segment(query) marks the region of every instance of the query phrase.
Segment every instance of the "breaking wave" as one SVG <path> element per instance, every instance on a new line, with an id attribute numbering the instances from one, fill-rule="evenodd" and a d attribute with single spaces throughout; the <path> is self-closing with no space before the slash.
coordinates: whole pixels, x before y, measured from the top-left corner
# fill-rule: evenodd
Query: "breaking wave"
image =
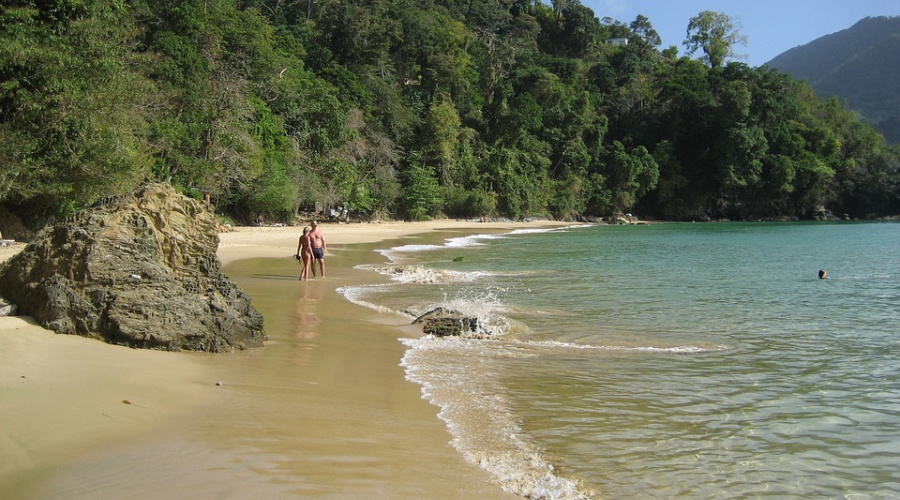
<path id="1" fill-rule="evenodd" d="M 400 283 L 435 284 L 468 283 L 472 282 L 481 277 L 491 275 L 491 273 L 485 272 L 467 272 L 448 270 L 434 269 L 416 265 L 395 265 L 391 266 L 367 266 L 367 268 L 383 275 L 389 276 L 391 280 Z"/>

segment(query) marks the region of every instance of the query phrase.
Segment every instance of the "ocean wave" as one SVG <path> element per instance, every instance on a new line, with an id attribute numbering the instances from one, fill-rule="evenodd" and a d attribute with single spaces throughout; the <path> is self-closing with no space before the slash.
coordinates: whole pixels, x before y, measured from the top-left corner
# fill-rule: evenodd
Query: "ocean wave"
<path id="1" fill-rule="evenodd" d="M 518 229 L 511 231 L 508 235 L 514 235 L 535 234 L 548 233 L 565 231 L 573 229 L 579 229 L 593 227 L 592 225 L 586 224 L 576 224 L 578 225 L 573 225 L 551 228 L 540 228 Z"/>
<path id="2" fill-rule="evenodd" d="M 473 287 L 456 291 L 456 297 L 445 296 L 439 301 L 426 301 L 416 304 L 405 304 L 402 309 L 394 309 L 371 301 L 368 297 L 383 292 L 389 292 L 391 288 L 411 283 L 410 281 L 340 287 L 336 291 L 353 303 L 381 313 L 397 314 L 413 319 L 417 318 L 428 312 L 439 308 L 457 313 L 462 316 L 476 318 L 477 327 L 475 331 L 464 334 L 468 338 L 491 339 L 502 337 L 512 331 L 519 333 L 527 332 L 527 327 L 505 315 L 505 307 L 500 297 L 506 290 L 495 286 Z M 432 284 L 428 280 L 425 284 Z"/>
<path id="3" fill-rule="evenodd" d="M 478 240 L 495 239 L 506 237 L 501 235 L 477 234 L 466 236 L 446 239 L 442 245 L 428 244 L 414 244 L 402 245 L 386 249 L 378 249 L 376 251 L 391 261 L 396 261 L 399 254 L 407 253 L 417 253 L 452 248 L 457 249 L 480 246 L 485 246 Z"/>
<path id="4" fill-rule="evenodd" d="M 373 266 L 368 268 L 378 273 L 389 276 L 391 280 L 401 283 L 432 284 L 467 283 L 475 281 L 480 277 L 490 275 L 490 273 L 477 271 L 471 272 L 467 272 L 429 268 L 422 266 L 405 266 L 395 265 L 393 266 Z"/>
<path id="5" fill-rule="evenodd" d="M 581 344 L 565 342 L 551 341 L 519 341 L 524 345 L 560 349 L 595 350 L 633 352 L 643 352 L 685 354 L 716 352 L 726 351 L 731 349 L 731 347 L 720 345 L 692 345 L 670 346 L 637 346 L 615 345 L 603 345 Z"/>
<path id="6" fill-rule="evenodd" d="M 451 248 L 459 249 L 464 248 L 483 246 L 482 240 L 489 240 L 504 239 L 514 235 L 536 234 L 556 232 L 591 227 L 593 227 L 585 224 L 586 225 L 571 225 L 562 227 L 548 228 L 518 229 L 513 230 L 507 233 L 482 233 L 445 239 L 443 245 L 425 244 L 413 244 L 403 245 L 387 249 L 375 250 L 393 262 L 398 254 L 423 252 Z"/>
<path id="7" fill-rule="evenodd" d="M 553 500 L 585 500 L 594 498 L 594 493 L 583 488 L 578 481 L 560 476 L 553 465 L 527 437 L 512 410 L 496 377 L 488 370 L 470 370 L 471 362 L 478 362 L 478 358 L 497 356 L 496 347 L 486 353 L 484 343 L 462 340 L 446 342 L 424 339 L 400 339 L 408 348 L 401 362 L 406 371 L 407 379 L 421 385 L 423 398 L 441 409 L 437 415 L 447 426 L 453 437 L 451 444 L 468 461 L 490 473 L 504 491 L 527 498 Z"/>
<path id="8" fill-rule="evenodd" d="M 506 335 L 516 326 L 517 331 L 521 329 L 518 323 L 513 321 L 504 314 L 505 307 L 500 297 L 505 293 L 504 289 L 495 286 L 475 287 L 458 290 L 453 298 L 445 296 L 441 301 L 425 303 L 408 308 L 405 312 L 417 318 L 426 313 L 438 309 L 451 311 L 464 317 L 476 318 L 476 327 L 475 331 L 464 333 L 461 338 L 488 339 L 500 338 Z"/>
<path id="9" fill-rule="evenodd" d="M 386 252 L 402 253 L 405 252 L 421 252 L 441 249 L 446 247 L 443 245 L 421 244 L 411 244 L 407 245 L 403 245 L 386 249 L 377 250 L 377 252 L 384 254 Z"/>
<path id="10" fill-rule="evenodd" d="M 456 248 L 462 248 L 476 246 L 483 246 L 486 245 L 479 240 L 494 240 L 507 238 L 507 236 L 502 234 L 476 234 L 467 236 L 450 238 L 445 241 L 445 247 Z"/>
<path id="11" fill-rule="evenodd" d="M 479 338 L 503 347 L 503 351 L 495 353 L 503 357 L 535 357 L 547 352 L 558 350 L 599 351 L 606 351 L 646 353 L 691 354 L 721 352 L 733 349 L 731 346 L 713 344 L 707 345 L 656 346 L 597 345 L 554 341 L 538 341 L 514 339 L 498 336 L 486 336 Z M 435 339 L 431 337 L 423 337 L 423 342 L 428 342 Z"/>
<path id="12" fill-rule="evenodd" d="M 583 486 L 580 481 L 563 476 L 520 426 L 518 417 L 507 399 L 502 377 L 492 371 L 495 364 L 490 361 L 505 358 L 534 358 L 563 349 L 669 353 L 676 354 L 714 352 L 731 349 L 720 345 L 688 345 L 668 347 L 655 346 L 587 345 L 550 341 L 534 341 L 510 339 L 480 340 L 424 336 L 416 339 L 399 339 L 408 348 L 400 364 L 404 367 L 407 379 L 420 385 L 423 398 L 441 409 L 438 414 L 452 435 L 451 445 L 468 461 L 490 473 L 505 491 L 527 498 L 554 500 L 585 500 L 595 498 L 597 494 Z"/>
<path id="13" fill-rule="evenodd" d="M 365 285 L 342 287 L 336 289 L 337 293 L 341 294 L 345 299 L 354 304 L 368 308 L 380 313 L 405 315 L 406 316 L 410 315 L 402 311 L 395 310 L 366 300 L 363 297 L 382 287 L 389 286 L 393 284 L 379 284 L 377 285 Z"/>

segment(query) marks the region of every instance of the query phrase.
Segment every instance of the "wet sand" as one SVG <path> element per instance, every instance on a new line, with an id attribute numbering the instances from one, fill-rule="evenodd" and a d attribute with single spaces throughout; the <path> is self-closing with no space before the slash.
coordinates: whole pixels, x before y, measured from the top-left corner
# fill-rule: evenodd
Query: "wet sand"
<path id="1" fill-rule="evenodd" d="M 463 459 L 449 444 L 450 435 L 436 414 L 438 410 L 422 399 L 419 386 L 405 380 L 400 361 L 404 350 L 397 337 L 416 335 L 403 318 L 381 315 L 348 302 L 335 291 L 336 287 L 380 280 L 373 273 L 352 269 L 359 263 L 384 261 L 373 249 L 388 247 L 387 240 L 439 241 L 444 237 L 520 227 L 539 227 L 550 223 L 508 224 L 437 221 L 426 223 L 322 225 L 329 245 L 327 276 L 300 283 L 294 254 L 300 228 L 243 228 L 221 235 L 219 253 L 225 272 L 252 296 L 254 306 L 266 317 L 266 348 L 220 355 L 135 350 L 45 331 L 26 317 L 0 319 L 0 498 L 34 499 L 127 498 L 335 498 L 434 499 L 509 498 L 486 473 Z"/>

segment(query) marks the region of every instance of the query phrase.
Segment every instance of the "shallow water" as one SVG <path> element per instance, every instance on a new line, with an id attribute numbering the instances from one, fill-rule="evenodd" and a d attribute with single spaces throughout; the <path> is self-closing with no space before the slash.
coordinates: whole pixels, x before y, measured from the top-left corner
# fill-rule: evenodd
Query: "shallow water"
<path id="1" fill-rule="evenodd" d="M 900 223 L 735 223 L 731 224 L 666 224 L 620 227 L 586 227 L 451 239 L 439 246 L 416 245 L 383 250 L 391 265 L 369 267 L 392 276 L 394 285 L 352 286 L 342 289 L 347 298 L 380 311 L 393 311 L 413 316 L 438 305 L 451 306 L 484 319 L 494 340 L 409 338 L 403 362 L 408 378 L 420 384 L 455 438 L 453 444 L 464 457 L 492 473 L 509 491 L 541 498 L 759 498 L 883 498 L 900 496 L 900 361 L 898 357 L 900 322 Z M 818 269 L 827 269 L 830 279 L 818 280 Z"/>
<path id="2" fill-rule="evenodd" d="M 123 396 L 134 402 L 126 407 L 145 416 L 146 426 L 106 441 L 80 443 L 60 458 L 24 465 L 15 478 L 0 477 L 0 498 L 64 500 L 107 498 L 148 499 L 241 499 L 266 498 L 418 500 L 424 498 L 453 500 L 475 498 L 510 499 L 485 472 L 469 464 L 447 443 L 452 438 L 436 415 L 438 409 L 422 400 L 419 387 L 407 381 L 399 363 L 405 351 L 397 339 L 404 322 L 349 303 L 333 289 L 337 286 L 356 286 L 373 276 L 351 269 L 355 263 L 381 260 L 371 246 L 332 246 L 329 257 L 329 278 L 300 282 L 297 262 L 291 258 L 246 260 L 227 265 L 224 271 L 252 297 L 252 304 L 266 317 L 266 348 L 224 354 L 178 353 L 171 359 L 173 374 L 188 374 L 181 380 L 160 382 L 160 401 L 148 403 L 146 395 L 130 390 L 114 401 L 119 407 Z M 181 403 L 155 415 L 158 406 L 165 406 L 165 387 L 180 397 L 186 389 L 201 395 L 192 405 Z M 109 421 L 109 415 L 97 415 L 97 426 Z M 142 373 L 139 363 L 127 368 L 132 373 Z M 65 408 L 47 408 L 65 418 Z M 192 370 L 181 369 L 186 357 Z"/>

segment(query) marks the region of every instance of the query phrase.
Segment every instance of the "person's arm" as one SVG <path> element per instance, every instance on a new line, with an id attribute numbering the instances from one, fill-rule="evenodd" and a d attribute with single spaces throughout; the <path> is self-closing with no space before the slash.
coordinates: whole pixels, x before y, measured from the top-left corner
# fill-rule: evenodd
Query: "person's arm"
<path id="1" fill-rule="evenodd" d="M 300 256 L 301 249 L 302 247 L 303 237 L 301 236 L 298 242 L 298 248 L 296 254 L 296 256 Z"/>

